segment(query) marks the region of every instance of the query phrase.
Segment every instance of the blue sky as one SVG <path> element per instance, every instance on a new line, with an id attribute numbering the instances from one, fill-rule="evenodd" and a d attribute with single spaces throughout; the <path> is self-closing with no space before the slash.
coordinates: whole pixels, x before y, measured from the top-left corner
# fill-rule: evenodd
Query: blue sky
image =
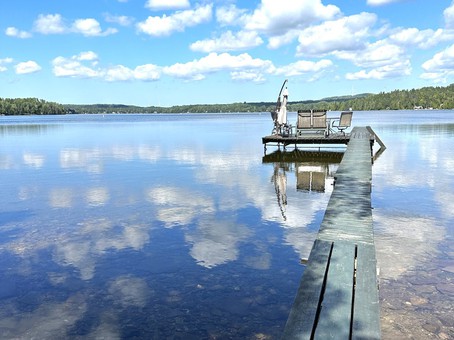
<path id="1" fill-rule="evenodd" d="M 289 79 L 289 101 L 316 99 L 332 96 L 446 85 L 454 80 L 454 1 L 441 0 L 169 0 L 15 0 L 2 2 L 0 6 L 0 98 L 34 97 L 67 104 L 113 103 L 146 106 L 154 105 L 165 106 L 188 104 L 274 101 L 283 81 Z"/>

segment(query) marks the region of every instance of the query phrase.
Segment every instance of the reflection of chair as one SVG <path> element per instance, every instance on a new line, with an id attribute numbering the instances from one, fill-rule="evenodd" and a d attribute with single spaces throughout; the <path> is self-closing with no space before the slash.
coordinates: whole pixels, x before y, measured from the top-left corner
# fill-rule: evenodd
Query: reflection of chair
<path id="1" fill-rule="evenodd" d="M 307 191 L 320 192 L 325 192 L 325 183 L 326 173 L 317 171 L 301 171 L 297 173 L 297 190 Z"/>
<path id="2" fill-rule="evenodd" d="M 353 113 L 352 111 L 346 111 L 341 113 L 341 116 L 337 119 L 333 120 L 332 125 L 333 128 L 337 128 L 338 130 L 339 131 L 345 135 L 345 131 L 343 131 L 351 126 L 352 117 Z"/>

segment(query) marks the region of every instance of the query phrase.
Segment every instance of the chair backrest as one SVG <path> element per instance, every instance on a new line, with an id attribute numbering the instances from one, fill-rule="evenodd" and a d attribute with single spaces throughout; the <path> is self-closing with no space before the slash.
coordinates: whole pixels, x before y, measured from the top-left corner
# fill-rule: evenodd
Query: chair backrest
<path id="1" fill-rule="evenodd" d="M 342 112 L 340 118 L 339 123 L 339 127 L 347 127 L 347 128 L 351 126 L 351 124 L 353 112 L 349 111 L 344 111 L 346 112 Z"/>
<path id="2" fill-rule="evenodd" d="M 317 112 L 315 111 L 311 114 L 313 115 L 313 119 L 312 126 L 315 128 L 326 128 L 326 123 L 327 125 L 326 118 L 326 111 L 319 111 Z"/>
<path id="3" fill-rule="evenodd" d="M 297 128 L 301 129 L 304 128 L 310 128 L 311 126 L 311 111 L 298 111 L 297 126 Z"/>

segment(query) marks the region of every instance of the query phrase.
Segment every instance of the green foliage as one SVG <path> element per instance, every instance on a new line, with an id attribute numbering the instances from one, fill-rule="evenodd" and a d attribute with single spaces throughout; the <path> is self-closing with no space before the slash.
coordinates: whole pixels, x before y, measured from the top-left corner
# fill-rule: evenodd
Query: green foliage
<path id="1" fill-rule="evenodd" d="M 112 104 L 78 105 L 63 105 L 34 98 L 14 99 L 0 99 L 0 115 L 50 114 L 83 113 L 101 114 L 106 113 L 204 113 L 269 112 L 275 110 L 276 102 L 237 103 L 227 104 L 204 104 L 163 107 L 152 106 L 146 107 Z M 454 109 L 454 84 L 444 87 L 425 87 L 420 89 L 404 90 L 397 90 L 387 93 L 382 92 L 378 94 L 361 94 L 353 96 L 343 96 L 324 98 L 320 100 L 313 100 L 293 102 L 289 102 L 288 107 L 289 111 L 295 111 L 303 109 L 323 109 L 335 111 L 341 111 L 351 108 L 355 110 L 392 110 L 422 108 L 447 109 Z"/>
<path id="2" fill-rule="evenodd" d="M 0 98 L 0 115 L 47 115 L 64 114 L 68 112 L 68 111 L 63 105 L 34 98 L 19 98 L 15 99 L 5 98 L 6 99 Z"/>

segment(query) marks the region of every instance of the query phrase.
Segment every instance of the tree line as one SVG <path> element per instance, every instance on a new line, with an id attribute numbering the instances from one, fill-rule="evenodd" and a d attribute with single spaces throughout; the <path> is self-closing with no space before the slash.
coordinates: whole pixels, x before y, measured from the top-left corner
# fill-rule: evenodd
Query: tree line
<path id="1" fill-rule="evenodd" d="M 17 98 L 13 99 L 9 98 L 0 98 L 0 115 L 53 115 L 64 114 L 68 113 L 68 109 L 64 105 L 53 102 L 49 102 L 41 99 L 33 98 Z"/>
<path id="2" fill-rule="evenodd" d="M 275 110 L 276 102 L 268 102 L 220 104 L 181 105 L 168 107 L 149 106 L 145 107 L 128 105 L 112 104 L 77 105 L 54 103 L 35 98 L 4 99 L 0 97 L 0 115 L 33 115 L 89 113 L 93 114 L 118 113 L 204 113 L 269 112 Z M 288 107 L 289 111 L 294 111 L 312 109 L 320 109 L 336 111 L 341 111 L 351 108 L 355 110 L 396 110 L 422 108 L 445 109 L 454 109 L 454 84 L 444 87 L 425 87 L 420 89 L 404 90 L 397 90 L 385 93 L 373 94 L 368 93 L 351 96 L 331 97 L 318 100 L 296 101 L 289 102 Z"/>

